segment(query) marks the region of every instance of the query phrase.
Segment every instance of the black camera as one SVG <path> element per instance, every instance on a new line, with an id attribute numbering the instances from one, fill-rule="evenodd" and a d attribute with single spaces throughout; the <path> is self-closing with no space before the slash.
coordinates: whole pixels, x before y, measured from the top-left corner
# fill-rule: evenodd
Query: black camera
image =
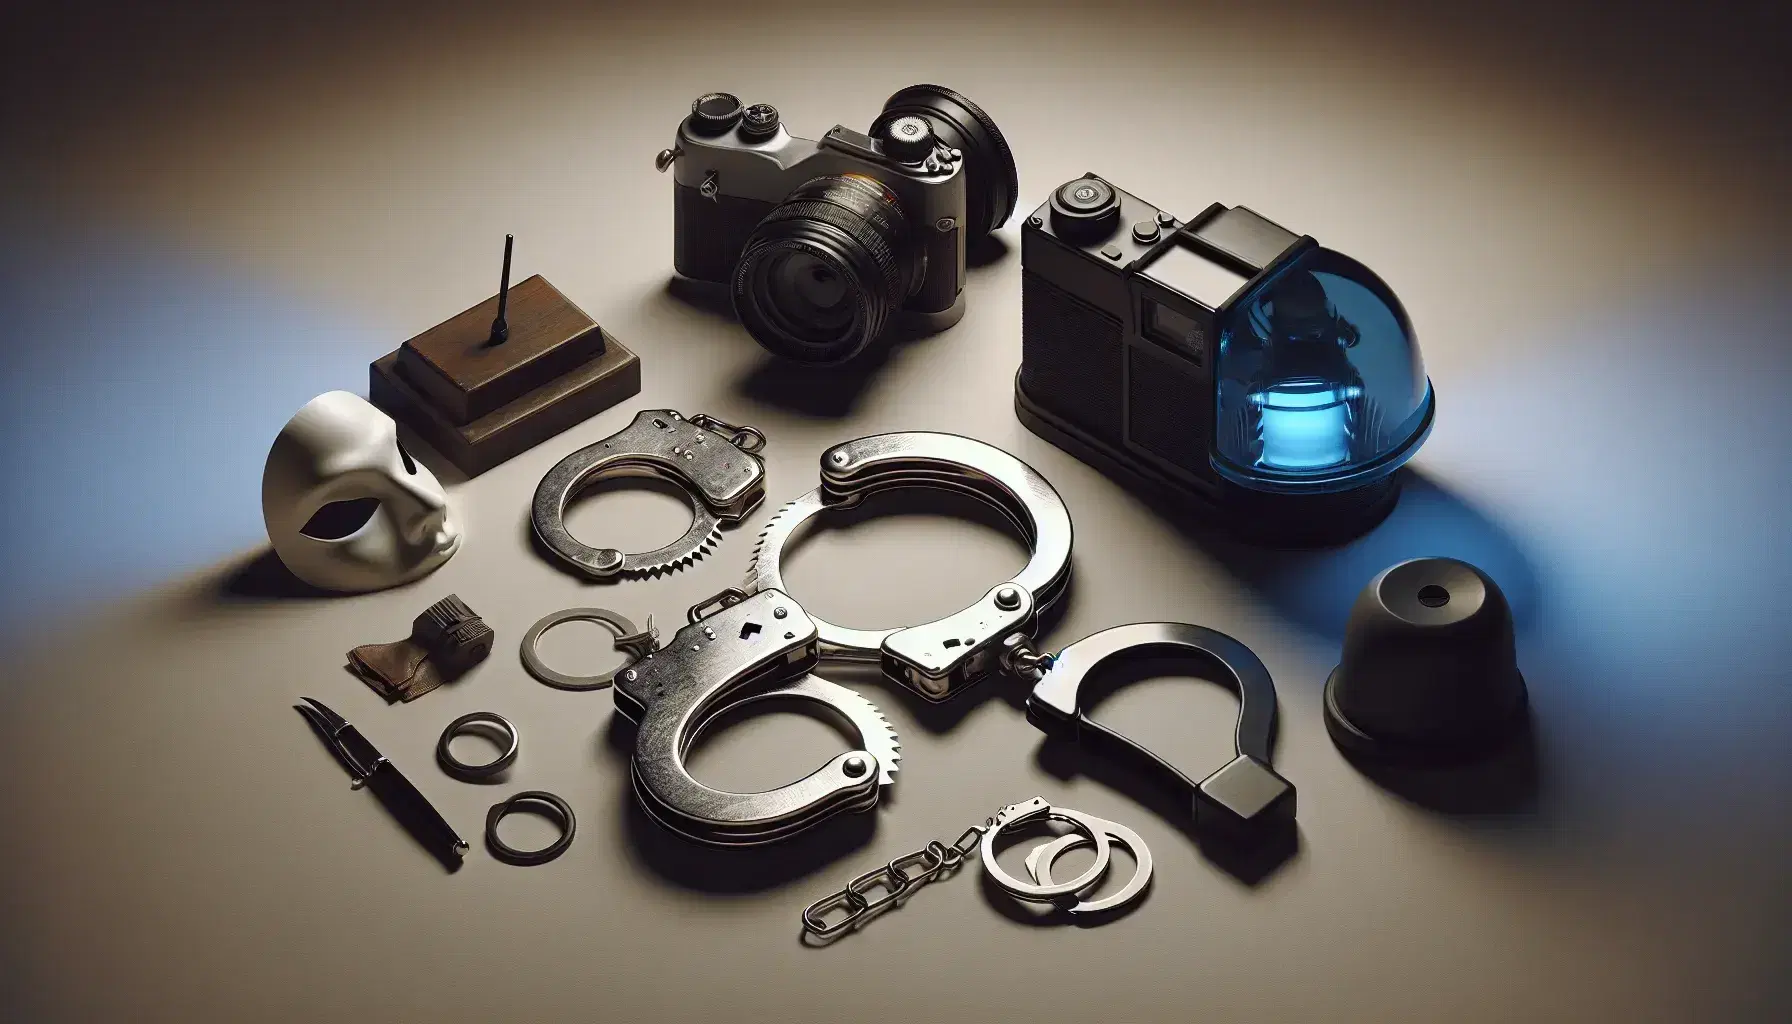
<path id="1" fill-rule="evenodd" d="M 976 104 L 945 87 L 915 84 L 892 95 L 866 135 L 838 125 L 817 142 L 792 136 L 770 104 L 743 105 L 733 94 L 713 93 L 699 97 L 678 130 L 676 146 L 661 153 L 655 165 L 674 169 L 674 265 L 683 277 L 729 285 L 736 314 L 747 329 L 768 351 L 794 360 L 820 364 L 844 362 L 861 352 L 895 322 L 918 334 L 943 330 L 962 317 L 967 242 L 988 234 L 1005 222 L 1018 201 L 1018 177 L 1009 148 L 993 121 Z"/>
<path id="2" fill-rule="evenodd" d="M 1433 423 L 1435 400 L 1407 314 L 1390 288 L 1366 266 L 1245 209 L 1216 203 L 1186 222 L 1090 174 L 1058 187 L 1023 226 L 1023 358 L 1016 382 L 1016 413 L 1028 428 L 1119 480 L 1159 499 L 1216 513 L 1232 528 L 1260 539 L 1295 544 L 1335 543 L 1359 535 L 1383 519 L 1398 498 L 1397 470 L 1421 445 Z"/>

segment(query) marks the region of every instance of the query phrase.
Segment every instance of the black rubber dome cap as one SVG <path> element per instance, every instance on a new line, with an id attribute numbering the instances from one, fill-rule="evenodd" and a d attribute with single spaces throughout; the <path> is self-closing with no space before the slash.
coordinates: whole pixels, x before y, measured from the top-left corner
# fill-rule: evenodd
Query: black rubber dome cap
<path id="1" fill-rule="evenodd" d="M 1362 591 L 1351 611 L 1342 657 L 1324 688 L 1324 712 L 1329 734 L 1337 745 L 1355 754 L 1415 761 L 1451 761 L 1488 753 L 1511 737 L 1527 719 L 1528 699 L 1517 663 L 1510 606 L 1494 581 L 1475 566 L 1451 558 L 1421 558 L 1400 563 L 1378 574 Z"/>
<path id="2" fill-rule="evenodd" d="M 970 239 L 986 236 L 1006 222 L 1019 200 L 1018 172 L 1010 148 L 993 120 L 975 103 L 945 86 L 918 83 L 891 95 L 869 133 L 882 138 L 886 125 L 904 115 L 918 115 L 928 120 L 938 138 L 948 146 L 959 150 L 965 155 L 967 183 L 967 229 Z"/>

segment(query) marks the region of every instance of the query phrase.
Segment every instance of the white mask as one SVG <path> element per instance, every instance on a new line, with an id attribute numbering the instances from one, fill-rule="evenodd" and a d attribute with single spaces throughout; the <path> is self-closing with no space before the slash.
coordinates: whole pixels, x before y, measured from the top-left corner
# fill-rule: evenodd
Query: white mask
<path id="1" fill-rule="evenodd" d="M 296 578 L 321 589 L 343 592 L 363 592 L 396 586 L 431 573 L 459 549 L 462 534 L 448 510 L 446 493 L 432 473 L 399 447 L 395 421 L 358 396 L 334 390 L 312 399 L 282 429 L 267 458 L 262 485 L 263 516 L 274 551 Z"/>

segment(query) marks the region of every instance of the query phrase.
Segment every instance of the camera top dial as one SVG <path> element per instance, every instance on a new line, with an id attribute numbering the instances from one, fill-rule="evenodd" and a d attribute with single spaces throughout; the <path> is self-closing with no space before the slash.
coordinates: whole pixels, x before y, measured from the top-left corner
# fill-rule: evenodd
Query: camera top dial
<path id="1" fill-rule="evenodd" d="M 778 110 L 770 104 L 756 103 L 745 108 L 742 116 L 740 130 L 743 137 L 756 141 L 768 138 L 776 134 L 781 122 Z"/>
<path id="2" fill-rule="evenodd" d="M 719 136 L 731 130 L 741 120 L 743 109 L 740 99 L 732 94 L 717 92 L 703 95 L 694 100 L 688 123 L 693 133 L 709 137 Z"/>
<path id="3" fill-rule="evenodd" d="M 937 139 L 931 127 L 924 118 L 912 114 L 896 118 L 885 125 L 882 137 L 884 151 L 891 157 L 904 163 L 912 164 L 921 162 L 934 153 L 937 143 Z"/>
<path id="4" fill-rule="evenodd" d="M 1067 238 L 1083 244 L 1101 240 L 1112 234 L 1120 218 L 1120 200 L 1112 186 L 1098 178 L 1087 176 L 1064 184 L 1051 194 L 1050 204 L 1053 229 Z"/>

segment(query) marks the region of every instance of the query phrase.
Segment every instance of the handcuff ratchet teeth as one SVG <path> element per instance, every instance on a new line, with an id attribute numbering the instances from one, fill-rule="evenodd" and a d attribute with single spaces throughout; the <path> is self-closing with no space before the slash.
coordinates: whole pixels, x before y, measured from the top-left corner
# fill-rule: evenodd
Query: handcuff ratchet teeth
<path id="1" fill-rule="evenodd" d="M 758 454 L 767 439 L 757 428 L 731 425 L 705 413 L 687 418 L 668 408 L 641 411 L 626 429 L 567 455 L 540 480 L 532 501 L 531 520 L 535 535 L 556 560 L 579 574 L 595 578 L 655 576 L 688 566 L 720 540 L 722 524 L 739 522 L 763 501 L 765 470 Z M 640 475 L 661 479 L 681 488 L 692 501 L 692 523 L 684 535 L 659 549 L 642 553 L 625 553 L 614 548 L 589 546 L 573 538 L 563 523 L 567 504 L 581 490 L 600 479 Z"/>
<path id="2" fill-rule="evenodd" d="M 1032 637 L 1039 615 L 1063 595 L 1071 572 L 1072 522 L 1061 497 L 1040 474 L 1011 454 L 974 439 L 945 433 L 908 432 L 870 436 L 836 445 L 821 456 L 821 486 L 787 504 L 771 519 L 761 536 L 747 580 L 748 590 L 784 591 L 781 563 L 786 547 L 805 524 L 826 510 L 855 507 L 874 492 L 913 487 L 944 489 L 971 495 L 999 510 L 1032 547 L 1029 562 L 1012 580 L 994 587 L 969 608 L 923 625 L 876 630 L 846 628 L 812 617 L 824 655 L 844 660 L 880 662 L 884 674 L 932 701 L 944 700 L 1008 663 L 1004 645 L 1012 636 Z"/>
<path id="3" fill-rule="evenodd" d="M 875 706 L 851 690 L 809 674 L 820 656 L 815 624 L 796 602 L 774 589 L 750 596 L 733 588 L 690 608 L 688 622 L 667 645 L 624 670 L 615 683 L 616 709 L 638 725 L 630 774 L 645 811 L 665 826 L 692 839 L 716 845 L 755 845 L 778 841 L 834 815 L 871 809 L 897 769 L 899 746 L 893 730 Z M 842 753 L 805 778 L 777 789 L 755 793 L 727 793 L 697 782 L 683 761 L 693 743 L 719 714 L 752 702 L 781 698 L 811 701 L 829 707 L 855 728 L 862 748 Z"/>

